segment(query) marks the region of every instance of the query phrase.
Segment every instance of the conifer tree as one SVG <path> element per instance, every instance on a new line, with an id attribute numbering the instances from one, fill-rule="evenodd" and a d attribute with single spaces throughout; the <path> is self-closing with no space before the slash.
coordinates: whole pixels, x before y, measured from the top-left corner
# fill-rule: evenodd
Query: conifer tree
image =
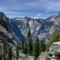
<path id="1" fill-rule="evenodd" d="M 23 53 L 27 54 L 28 53 L 27 44 L 25 41 L 23 44 L 22 42 L 22 49 Z"/>
<path id="2" fill-rule="evenodd" d="M 34 51 L 35 60 L 37 59 L 41 52 L 41 47 L 39 39 L 37 37 L 37 41 L 36 39 L 34 46 L 35 52 Z"/>
<path id="3" fill-rule="evenodd" d="M 41 50 L 43 53 L 46 49 L 46 45 L 44 40 L 41 40 Z"/>
<path id="4" fill-rule="evenodd" d="M 3 42 L 4 46 L 4 60 L 6 60 L 6 56 L 7 52 L 6 54 L 7 48 L 7 43 L 6 38 Z"/>
<path id="5" fill-rule="evenodd" d="M 18 60 L 19 56 L 19 45 L 17 41 L 16 52 L 16 57 L 17 55 L 16 59 Z"/>
<path id="6" fill-rule="evenodd" d="M 30 30 L 29 30 L 27 35 L 28 37 L 28 42 L 27 40 L 28 48 L 28 54 L 32 55 L 33 53 L 33 43 L 32 36 Z"/>
<path id="7" fill-rule="evenodd" d="M 9 59 L 10 60 L 12 60 L 12 47 L 10 47 L 9 50 L 9 57 L 8 55 Z"/>

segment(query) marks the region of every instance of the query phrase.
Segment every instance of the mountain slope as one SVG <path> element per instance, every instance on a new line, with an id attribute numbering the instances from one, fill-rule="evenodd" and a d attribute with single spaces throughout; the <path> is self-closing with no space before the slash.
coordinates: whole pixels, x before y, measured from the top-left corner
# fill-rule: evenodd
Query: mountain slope
<path id="1" fill-rule="evenodd" d="M 35 19 L 27 17 L 21 18 L 16 18 L 14 19 L 17 24 L 18 27 L 22 34 L 23 35 L 26 37 L 27 37 L 27 34 L 29 30 L 29 28 L 32 34 L 32 37 L 36 39 L 37 37 L 41 40 L 42 39 L 46 40 L 45 39 L 49 40 L 47 39 L 50 39 L 52 37 L 54 32 L 60 31 L 60 13 L 56 14 L 58 15 L 51 16 L 46 19 Z"/>
<path id="2" fill-rule="evenodd" d="M 48 35 L 48 33 L 50 29 L 53 24 L 53 22 L 50 22 L 46 20 L 40 19 L 34 19 L 30 18 L 26 17 L 28 18 L 16 18 L 14 19 L 17 24 L 18 27 L 22 34 L 26 37 L 27 35 L 28 30 L 29 32 L 29 28 L 32 34 L 32 37 L 35 38 L 36 37 L 37 38 L 38 36 L 39 39 L 46 38 Z"/>
<path id="3" fill-rule="evenodd" d="M 1 15 L 0 20 L 2 19 L 2 21 L 0 23 L 3 22 L 4 24 L 5 25 L 1 24 L 4 28 L 5 27 L 12 37 L 13 37 L 18 41 L 25 41 L 26 40 L 28 31 L 30 30 L 32 34 L 32 38 L 35 39 L 38 37 L 40 40 L 43 39 L 45 40 L 46 38 L 47 40 L 51 38 L 54 32 L 59 31 L 60 31 L 60 14 L 53 16 L 49 17 L 46 19 L 35 19 L 27 17 L 22 18 L 18 18 L 10 19 L 5 16 L 6 15 L 0 12 L 0 17 Z"/>
<path id="4" fill-rule="evenodd" d="M 25 40 L 25 38 L 21 33 L 16 25 L 16 24 L 13 20 L 6 17 L 4 13 L 0 12 L 0 24 L 4 27 L 5 27 L 9 34 L 14 38 L 16 39 L 14 40 L 21 41 Z M 3 24 L 4 22 L 4 26 Z"/>
<path id="5" fill-rule="evenodd" d="M 49 20 L 53 22 L 53 24 L 49 32 L 53 33 L 56 32 L 60 32 L 60 13 L 58 13 L 58 14 L 54 16 Z"/>

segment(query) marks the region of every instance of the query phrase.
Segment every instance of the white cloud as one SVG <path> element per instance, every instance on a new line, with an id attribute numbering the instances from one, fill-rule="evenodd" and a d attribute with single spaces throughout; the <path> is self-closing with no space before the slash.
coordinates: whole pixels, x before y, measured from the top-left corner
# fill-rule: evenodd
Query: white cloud
<path id="1" fill-rule="evenodd" d="M 39 13 L 37 14 L 32 18 L 38 19 L 39 18 L 43 15 L 43 13 Z"/>
<path id="2" fill-rule="evenodd" d="M 43 16 L 44 17 L 48 16 L 48 13 L 52 11 L 60 11 L 60 0 L 58 0 L 56 2 L 52 0 L 50 1 L 50 0 L 34 0 L 35 1 L 31 0 L 27 2 L 23 2 L 23 1 L 21 2 L 21 0 L 19 1 L 19 0 L 5 0 L 6 2 L 5 3 L 2 2 L 2 3 L 0 2 L 0 11 L 1 11 L 7 14 L 6 14 L 11 16 L 11 15 L 15 15 L 15 16 L 18 15 L 19 16 L 21 14 L 21 15 L 26 15 L 26 14 L 29 14 L 32 13 L 32 14 L 35 13 L 36 15 L 34 16 L 34 18 L 39 18 Z M 13 10 L 25 10 L 25 12 L 20 12 L 20 11 L 17 12 Z M 38 12 L 39 10 L 41 10 L 41 9 L 44 10 L 42 12 Z M 30 12 L 33 8 L 34 12 Z M 26 12 L 26 10 L 29 10 L 29 12 Z M 36 8 L 36 11 L 34 10 L 34 8 Z M 35 12 L 37 12 L 36 14 Z M 31 10 L 28 9 L 31 9 Z M 52 14 L 54 14 L 52 13 Z M 33 1 L 33 2 L 32 1 Z M 47 15 L 46 15 L 47 14 Z"/>

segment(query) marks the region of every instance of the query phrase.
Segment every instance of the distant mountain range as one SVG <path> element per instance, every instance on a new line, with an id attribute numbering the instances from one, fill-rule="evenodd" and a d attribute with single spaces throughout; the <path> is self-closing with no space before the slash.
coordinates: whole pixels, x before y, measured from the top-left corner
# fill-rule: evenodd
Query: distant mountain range
<path id="1" fill-rule="evenodd" d="M 6 28 L 9 34 L 16 39 L 18 40 L 16 41 L 25 41 L 23 40 L 27 39 L 27 34 L 29 30 L 30 30 L 32 34 L 32 38 L 35 39 L 38 37 L 40 40 L 45 39 L 43 40 L 48 39 L 46 40 L 50 39 L 54 32 L 59 31 L 60 31 L 60 13 L 57 15 L 49 17 L 46 19 L 35 19 L 28 17 L 21 18 L 20 16 L 20 18 L 16 18 L 10 19 L 7 17 L 6 17 L 4 13 L 0 12 L 0 17 L 4 18 L 2 19 L 5 23 L 6 21 Z"/>
<path id="2" fill-rule="evenodd" d="M 54 23 L 50 21 L 50 22 L 46 20 L 42 19 L 34 19 L 27 17 L 23 18 L 16 18 L 14 19 L 17 24 L 18 27 L 22 34 L 26 37 L 29 30 L 29 28 L 32 34 L 32 38 L 37 38 L 38 36 L 39 39 L 46 38 L 48 35 L 48 33 L 53 24 Z"/>

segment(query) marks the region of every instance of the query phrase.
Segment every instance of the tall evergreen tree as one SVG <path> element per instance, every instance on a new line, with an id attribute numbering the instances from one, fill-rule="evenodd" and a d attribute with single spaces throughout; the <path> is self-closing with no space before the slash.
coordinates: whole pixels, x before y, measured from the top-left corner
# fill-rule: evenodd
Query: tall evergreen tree
<path id="1" fill-rule="evenodd" d="M 10 60 L 12 60 L 12 47 L 10 47 L 9 50 L 9 57 L 8 55 L 9 59 Z"/>
<path id="2" fill-rule="evenodd" d="M 22 42 L 22 49 L 23 53 L 27 54 L 28 53 L 27 44 L 25 41 L 23 44 Z"/>
<path id="3" fill-rule="evenodd" d="M 19 45 L 17 41 L 16 52 L 16 59 L 18 60 L 19 56 Z"/>
<path id="4" fill-rule="evenodd" d="M 4 60 L 7 60 L 6 56 L 7 52 L 7 43 L 6 38 L 3 42 L 4 46 Z"/>
<path id="5" fill-rule="evenodd" d="M 37 41 L 36 39 L 34 46 L 35 52 L 34 51 L 35 60 L 37 59 L 41 52 L 41 47 L 39 39 L 37 37 Z"/>
<path id="6" fill-rule="evenodd" d="M 33 53 L 33 41 L 31 35 L 32 37 L 30 30 L 29 30 L 27 35 L 28 37 L 28 42 L 27 40 L 28 48 L 27 46 L 28 50 L 28 54 L 32 55 Z"/>
<path id="7" fill-rule="evenodd" d="M 46 49 L 46 45 L 44 40 L 41 40 L 41 50 L 43 53 Z"/>

